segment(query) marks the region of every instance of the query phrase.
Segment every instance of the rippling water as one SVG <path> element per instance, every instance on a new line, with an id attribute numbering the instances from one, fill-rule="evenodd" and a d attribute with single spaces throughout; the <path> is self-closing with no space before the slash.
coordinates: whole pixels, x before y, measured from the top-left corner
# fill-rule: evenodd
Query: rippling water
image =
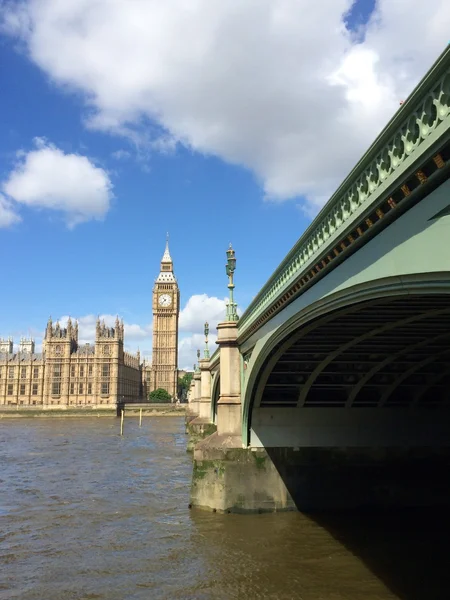
<path id="1" fill-rule="evenodd" d="M 149 418 L 140 429 L 136 418 L 125 419 L 125 437 L 119 437 L 119 421 L 113 418 L 61 418 L 4 420 L 0 425 L 0 600 L 31 600 L 218 599 L 381 600 L 433 600 L 450 598 L 448 582 L 448 516 L 413 513 L 396 515 L 307 517 L 296 513 L 256 515 L 223 515 L 188 510 L 192 461 L 185 451 L 184 421 L 180 418 Z"/>

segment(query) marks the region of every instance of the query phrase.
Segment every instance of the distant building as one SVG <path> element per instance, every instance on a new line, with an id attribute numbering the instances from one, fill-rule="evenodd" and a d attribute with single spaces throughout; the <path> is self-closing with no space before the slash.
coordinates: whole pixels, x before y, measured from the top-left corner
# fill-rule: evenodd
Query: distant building
<path id="1" fill-rule="evenodd" d="M 34 405 L 44 407 L 71 406 L 115 406 L 117 402 L 122 400 L 130 402 L 138 400 L 142 394 L 142 378 L 139 353 L 135 356 L 123 350 L 124 336 L 123 323 L 116 319 L 115 327 L 108 327 L 97 319 L 95 344 L 78 345 L 78 324 L 69 320 L 66 328 L 61 328 L 58 322 L 54 327 L 50 318 L 46 330 L 42 353 L 36 353 L 34 341 L 30 339 L 20 339 L 18 351 L 14 352 L 13 339 L 0 340 L 0 405 Z"/>
<path id="2" fill-rule="evenodd" d="M 49 319 L 41 353 L 35 353 L 35 340 L 22 338 L 16 351 L 12 338 L 0 339 L 0 405 L 37 406 L 48 408 L 61 406 L 84 407 L 115 406 L 117 402 L 135 402 L 148 397 L 149 392 L 158 388 L 166 389 L 173 398 L 177 397 L 178 372 L 177 367 L 178 341 L 179 292 L 167 241 L 161 264 L 161 268 L 153 289 L 153 346 L 152 363 L 140 360 L 140 352 L 134 355 L 124 351 L 124 324 L 117 318 L 114 327 L 108 327 L 97 319 L 94 344 L 78 344 L 78 323 L 69 319 L 65 328 Z"/>

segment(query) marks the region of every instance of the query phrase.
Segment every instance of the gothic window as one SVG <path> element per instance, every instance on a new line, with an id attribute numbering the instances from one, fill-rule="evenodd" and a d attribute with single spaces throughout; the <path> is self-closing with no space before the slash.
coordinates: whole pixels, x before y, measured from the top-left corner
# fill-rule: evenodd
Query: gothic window
<path id="1" fill-rule="evenodd" d="M 8 377 L 11 379 L 14 378 L 14 367 L 9 367 Z"/>
<path id="2" fill-rule="evenodd" d="M 7 393 L 9 395 L 13 395 L 13 384 L 8 384 Z"/>
<path id="3" fill-rule="evenodd" d="M 103 364 L 102 367 L 102 377 L 109 377 L 110 373 L 110 365 L 108 364 Z"/>
<path id="4" fill-rule="evenodd" d="M 39 374 L 39 367 L 34 367 L 33 370 L 33 377 L 34 379 L 38 378 Z"/>
<path id="5" fill-rule="evenodd" d="M 79 383 L 79 394 L 83 394 L 83 383 Z"/>
<path id="6" fill-rule="evenodd" d="M 20 384 L 20 395 L 24 395 L 25 393 L 25 384 Z"/>
<path id="7" fill-rule="evenodd" d="M 61 363 L 58 363 L 54 364 L 53 372 L 53 376 L 56 378 L 60 378 L 61 376 Z"/>
<path id="8" fill-rule="evenodd" d="M 21 369 L 21 378 L 24 379 L 26 378 L 27 367 L 26 366 L 22 366 Z"/>
<path id="9" fill-rule="evenodd" d="M 57 381 L 53 381 L 55 382 L 52 382 L 52 395 L 60 395 L 61 383 Z"/>
<path id="10" fill-rule="evenodd" d="M 75 392 L 75 384 L 72 382 L 70 385 L 70 394 L 72 394 L 72 396 Z"/>
<path id="11" fill-rule="evenodd" d="M 72 365 L 71 368 L 71 376 L 74 377 L 75 377 L 76 372 L 76 368 L 75 365 Z"/>
<path id="12" fill-rule="evenodd" d="M 87 386 L 87 394 L 90 395 L 92 394 L 92 383 L 88 383 Z"/>
<path id="13" fill-rule="evenodd" d="M 109 395 L 109 382 L 103 382 L 101 385 L 101 394 L 104 395 Z"/>
<path id="14" fill-rule="evenodd" d="M 81 365 L 80 366 L 79 370 L 80 369 L 79 373 L 80 377 L 83 377 L 84 375 L 84 367 L 85 366 Z"/>
<path id="15" fill-rule="evenodd" d="M 38 384 L 33 384 L 32 387 L 32 395 L 38 395 Z"/>
<path id="16" fill-rule="evenodd" d="M 88 367 L 88 375 L 91 376 L 92 376 L 93 372 L 93 367 L 94 366 L 90 365 Z"/>

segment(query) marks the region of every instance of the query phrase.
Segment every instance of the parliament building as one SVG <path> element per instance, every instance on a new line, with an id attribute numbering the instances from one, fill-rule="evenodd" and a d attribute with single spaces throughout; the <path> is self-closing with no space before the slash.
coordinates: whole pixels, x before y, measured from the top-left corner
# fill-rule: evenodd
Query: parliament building
<path id="1" fill-rule="evenodd" d="M 69 407 L 81 407 L 104 408 L 115 406 L 120 402 L 135 402 L 146 400 L 150 391 L 159 388 L 165 388 L 172 397 L 176 399 L 178 375 L 177 362 L 178 342 L 179 291 L 167 242 L 159 273 L 153 289 L 153 351 L 151 363 L 141 362 L 140 353 L 132 354 L 124 351 L 124 323 L 117 318 L 114 327 L 108 327 L 97 318 L 95 342 L 78 345 L 78 323 L 69 319 L 65 328 L 48 320 L 41 352 L 36 354 L 34 340 L 22 338 L 16 350 L 12 339 L 0 339 L 0 405 L 31 406 L 46 408 Z"/>

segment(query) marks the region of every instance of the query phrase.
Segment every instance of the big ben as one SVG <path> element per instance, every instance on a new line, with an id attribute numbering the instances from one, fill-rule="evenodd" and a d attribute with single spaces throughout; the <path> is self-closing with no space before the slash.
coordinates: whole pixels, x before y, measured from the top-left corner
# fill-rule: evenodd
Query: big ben
<path id="1" fill-rule="evenodd" d="M 177 367 L 178 339 L 179 295 L 178 285 L 173 270 L 173 263 L 169 250 L 168 238 L 161 262 L 160 272 L 155 281 L 153 292 L 153 349 L 152 354 L 151 389 L 164 388 L 174 399 L 177 395 L 177 387 L 178 371 Z"/>

